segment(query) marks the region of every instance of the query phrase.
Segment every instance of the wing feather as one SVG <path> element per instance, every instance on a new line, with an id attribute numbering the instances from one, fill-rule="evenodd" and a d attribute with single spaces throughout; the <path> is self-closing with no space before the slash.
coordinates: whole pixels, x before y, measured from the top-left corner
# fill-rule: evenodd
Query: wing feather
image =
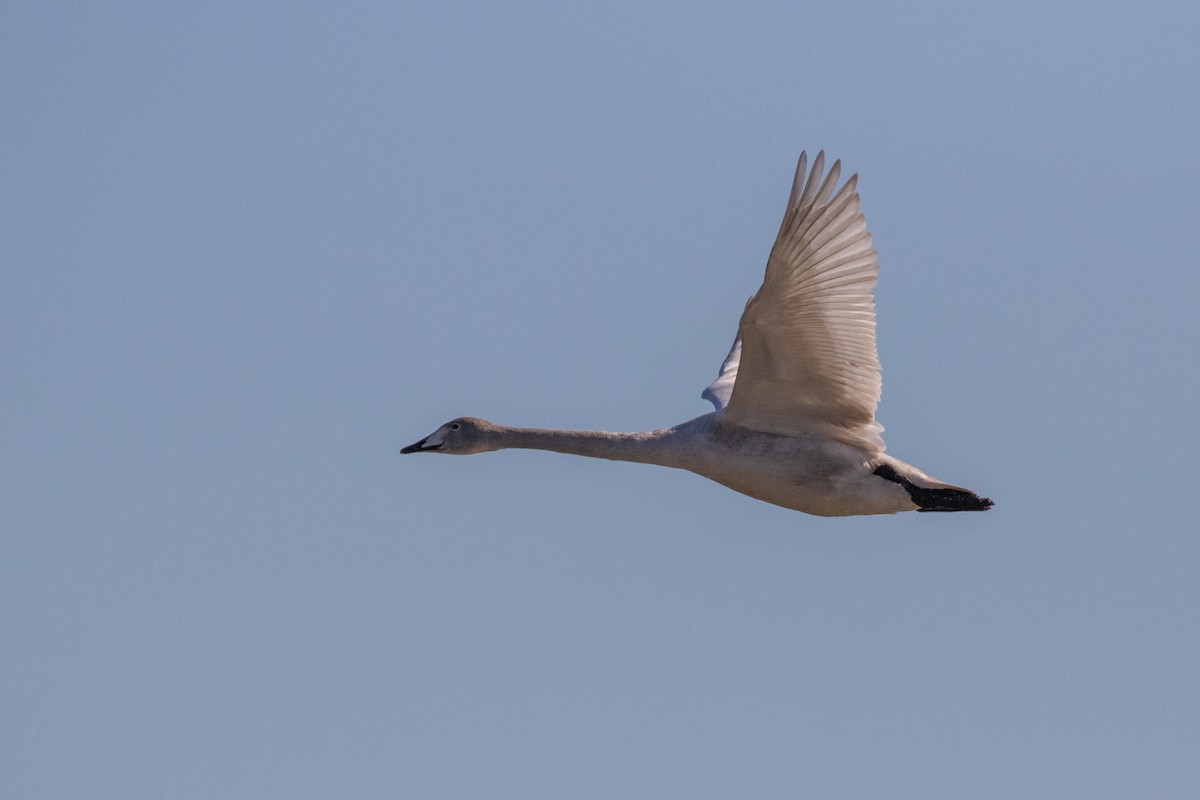
<path id="1" fill-rule="evenodd" d="M 872 292 L 879 271 L 860 203 L 856 174 L 839 187 L 840 160 L 824 173 L 824 152 L 818 154 L 806 178 L 807 156 L 802 153 L 779 233 L 767 264 L 763 284 L 744 309 L 735 343 L 716 382 L 703 394 L 724 412 L 725 421 L 754 430 L 794 436 L 830 436 L 875 451 L 883 451 L 882 427 L 873 419 L 882 387 L 875 342 L 875 310 Z"/>

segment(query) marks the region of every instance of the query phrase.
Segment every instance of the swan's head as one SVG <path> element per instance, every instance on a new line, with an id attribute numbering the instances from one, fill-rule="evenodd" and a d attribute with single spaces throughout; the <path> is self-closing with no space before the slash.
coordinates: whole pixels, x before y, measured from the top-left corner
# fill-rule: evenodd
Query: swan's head
<path id="1" fill-rule="evenodd" d="M 401 449 L 401 453 L 434 452 L 457 454 L 470 454 L 497 449 L 490 434 L 496 430 L 496 426 L 484 420 L 470 417 L 461 417 L 444 424 L 433 433 L 418 442 Z"/>

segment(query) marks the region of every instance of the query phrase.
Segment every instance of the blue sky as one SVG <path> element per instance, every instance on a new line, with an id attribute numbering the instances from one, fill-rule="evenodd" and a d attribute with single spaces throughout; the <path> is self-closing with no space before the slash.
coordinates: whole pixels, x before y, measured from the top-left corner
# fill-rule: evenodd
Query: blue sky
<path id="1" fill-rule="evenodd" d="M 0 791 L 21 798 L 634 797 L 1016 798 L 1191 797 L 1200 781 L 1200 555 L 1194 470 L 1200 178 L 1200 65 L 1195 4 L 854 4 L 736 4 L 207 3 L 11 3 L 0 10 L 0 184 L 0 638 Z M 991 513 L 823 520 L 765 505 L 680 471 L 513 451 L 470 458 L 401 457 L 397 450 L 460 413 L 521 425 L 639 431 L 698 416 L 747 296 L 757 288 L 800 149 L 842 158 L 859 183 L 882 269 L 877 294 L 888 452 L 997 500 Z"/>

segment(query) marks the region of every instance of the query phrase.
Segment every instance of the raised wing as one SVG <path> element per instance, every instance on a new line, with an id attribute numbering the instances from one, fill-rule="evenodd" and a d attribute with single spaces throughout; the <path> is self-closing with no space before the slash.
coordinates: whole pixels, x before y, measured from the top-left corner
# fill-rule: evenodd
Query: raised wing
<path id="1" fill-rule="evenodd" d="M 767 263 L 764 283 L 747 305 L 740 322 L 738 339 L 717 380 L 704 394 L 725 410 L 724 420 L 754 430 L 793 436 L 828 436 L 876 451 L 883 451 L 882 427 L 873 419 L 882 387 L 875 343 L 874 287 L 879 270 L 856 190 L 856 174 L 839 188 L 840 160 L 825 175 L 822 151 L 805 179 L 807 156 L 802 153 L 780 231 Z"/>

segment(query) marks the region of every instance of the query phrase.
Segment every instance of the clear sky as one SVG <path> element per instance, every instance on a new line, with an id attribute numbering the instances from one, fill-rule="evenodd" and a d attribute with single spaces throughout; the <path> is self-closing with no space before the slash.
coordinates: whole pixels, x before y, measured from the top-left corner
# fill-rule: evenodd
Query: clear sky
<path id="1" fill-rule="evenodd" d="M 1200 531 L 1196 488 L 1200 191 L 1200 11 L 1190 3 L 729 3 L 61 3 L 12 1 L 0 11 L 0 793 L 11 798 L 1193 798 L 1200 781 Z M 640 431 L 708 412 L 698 393 L 714 378 L 746 298 L 758 286 L 800 149 L 825 149 L 856 173 L 882 270 L 877 294 L 888 452 L 997 500 L 991 513 L 821 519 L 759 503 L 684 472 L 525 451 L 464 458 L 400 456 L 397 450 L 459 414 L 524 425 Z"/>

